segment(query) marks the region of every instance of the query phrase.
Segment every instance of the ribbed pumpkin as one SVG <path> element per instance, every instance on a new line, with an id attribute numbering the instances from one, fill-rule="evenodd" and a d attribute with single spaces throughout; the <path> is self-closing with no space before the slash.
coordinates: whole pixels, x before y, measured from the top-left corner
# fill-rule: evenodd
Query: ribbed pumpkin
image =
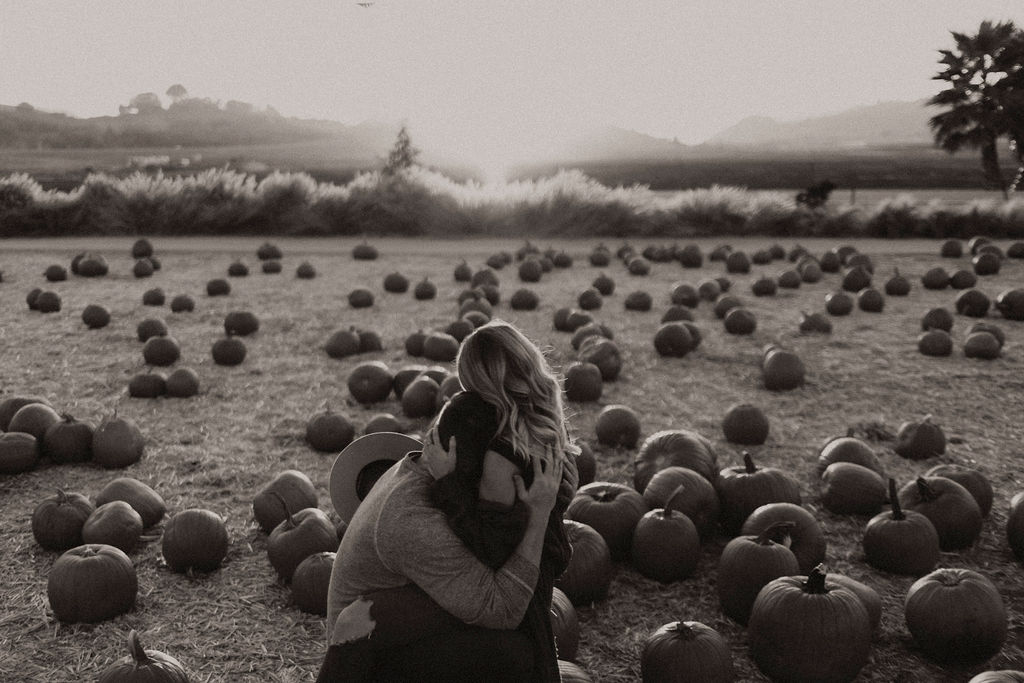
<path id="1" fill-rule="evenodd" d="M 1001 328 L 994 324 L 983 321 L 977 321 L 968 328 L 967 333 L 968 337 L 976 332 L 986 332 L 995 337 L 1001 349 L 1006 340 L 1005 334 Z"/>
<path id="2" fill-rule="evenodd" d="M 862 311 L 869 312 L 879 313 L 883 311 L 885 303 L 884 297 L 880 291 L 872 287 L 868 287 L 859 291 L 857 295 L 857 300 L 858 306 Z"/>
<path id="3" fill-rule="evenodd" d="M 1016 494 L 1011 500 L 1006 525 L 1006 534 L 1008 543 L 1010 548 L 1018 560 L 1024 561 L 1024 492 Z"/>
<path id="4" fill-rule="evenodd" d="M 1004 643 L 1007 633 L 1007 611 L 1001 595 L 990 579 L 976 571 L 962 568 L 940 568 L 917 580 L 909 589 L 904 604 L 906 624 L 917 645 L 929 656 L 937 660 L 964 663 L 982 661 L 997 653 Z"/>
<path id="5" fill-rule="evenodd" d="M 987 360 L 992 360 L 1000 357 L 1001 345 L 996 337 L 992 334 L 988 332 L 975 332 L 968 335 L 964 343 L 964 355 L 968 358 L 977 358 Z"/>
<path id="6" fill-rule="evenodd" d="M 973 271 L 979 276 L 986 276 L 998 274 L 1001 266 L 1001 259 L 997 254 L 990 252 L 979 252 L 972 260 Z"/>
<path id="7" fill-rule="evenodd" d="M 941 267 L 933 267 L 926 272 L 922 277 L 922 284 L 926 289 L 935 290 L 939 290 L 944 289 L 949 286 L 949 276 L 946 270 Z"/>
<path id="8" fill-rule="evenodd" d="M 564 683 L 592 683 L 593 679 L 577 664 L 559 659 L 557 662 L 560 682 Z"/>
<path id="9" fill-rule="evenodd" d="M 983 517 L 987 517 L 992 507 L 994 493 L 991 484 L 979 470 L 955 464 L 941 464 L 929 469 L 923 476 L 928 477 L 945 477 L 958 483 L 970 492 L 972 496 L 978 504 Z"/>
<path id="10" fill-rule="evenodd" d="M 576 658 L 580 636 L 580 629 L 577 611 L 568 597 L 560 588 L 553 588 L 550 617 L 558 658 L 562 660 L 571 661 Z"/>
<path id="11" fill-rule="evenodd" d="M 252 505 L 254 517 L 264 532 L 269 533 L 287 517 L 287 510 L 278 497 L 284 497 L 291 509 L 297 510 L 318 505 L 318 498 L 316 490 L 308 476 L 297 470 L 286 470 L 279 473 L 254 496 Z"/>
<path id="12" fill-rule="evenodd" d="M 624 300 L 624 306 L 625 310 L 643 312 L 650 311 L 653 304 L 653 298 L 648 292 L 639 290 L 629 293 Z"/>
<path id="13" fill-rule="evenodd" d="M 945 551 L 952 551 L 967 547 L 974 543 L 980 533 L 982 525 L 982 516 L 980 508 L 972 495 L 961 485 L 944 477 L 918 477 L 915 481 L 907 484 L 899 492 L 899 502 L 904 510 L 914 510 L 926 516 L 934 525 L 939 537 L 940 548 Z"/>
<path id="14" fill-rule="evenodd" d="M 694 681 L 705 683 L 730 683 L 736 679 L 729 645 L 717 631 L 699 622 L 693 621 L 675 621 L 662 626 L 645 639 L 641 655 L 641 674 L 643 683 L 683 683 Z"/>
<path id="15" fill-rule="evenodd" d="M 89 423 L 79 421 L 65 413 L 61 421 L 49 427 L 45 433 L 40 445 L 41 454 L 50 458 L 56 463 L 67 463 L 84 462 L 91 458 L 92 441 L 94 429 Z"/>
<path id="16" fill-rule="evenodd" d="M 555 582 L 555 586 L 563 590 L 575 606 L 587 605 L 603 599 L 607 596 L 614 570 L 609 548 L 602 535 L 586 524 L 569 519 L 563 519 L 563 525 L 573 550 L 569 564 L 565 571 Z"/>
<path id="17" fill-rule="evenodd" d="M 795 525 L 791 522 L 777 522 L 764 528 L 759 534 L 739 536 L 728 541 L 719 558 L 716 576 L 716 586 L 722 611 L 731 618 L 744 625 L 748 622 L 750 611 L 760 590 L 771 581 L 779 577 L 796 575 L 800 573 L 798 560 L 789 547 L 789 534 Z"/>
<path id="18" fill-rule="evenodd" d="M 847 271 L 844 275 L 842 282 L 842 287 L 845 291 L 855 293 L 871 286 L 871 274 L 863 265 L 857 265 Z"/>
<path id="19" fill-rule="evenodd" d="M 692 574 L 700 560 L 701 551 L 699 534 L 692 520 L 676 506 L 684 499 L 684 486 L 680 485 L 670 496 L 664 507 L 648 511 L 636 522 L 629 553 L 632 564 L 643 576 L 664 583 L 684 579 Z"/>
<path id="20" fill-rule="evenodd" d="M 653 340 L 653 344 L 657 353 L 662 356 L 669 357 L 684 357 L 693 347 L 693 342 L 687 327 L 680 322 L 668 322 L 661 325 L 655 333 Z"/>
<path id="21" fill-rule="evenodd" d="M 306 427 L 305 438 L 308 444 L 317 451 L 338 453 L 349 444 L 355 437 L 355 426 L 345 415 L 334 412 L 328 407 L 325 411 L 314 415 L 308 422 Z"/>
<path id="22" fill-rule="evenodd" d="M 749 404 L 738 404 L 730 407 L 723 418 L 722 427 L 726 440 L 732 443 L 744 445 L 761 445 L 766 441 L 770 427 L 769 422 L 763 411 L 756 406 Z"/>
<path id="23" fill-rule="evenodd" d="M 40 455 L 40 448 L 36 439 L 30 434 L 19 432 L 8 432 L 0 434 L 0 474 L 17 474 L 31 470 L 38 462 Z"/>
<path id="24" fill-rule="evenodd" d="M 995 301 L 996 308 L 1006 320 L 1024 321 L 1024 288 L 1017 288 L 1005 290 L 998 295 Z"/>
<path id="25" fill-rule="evenodd" d="M 312 554 L 303 559 L 296 568 L 291 583 L 292 599 L 296 606 L 303 612 L 325 616 L 327 612 L 327 600 L 331 574 L 336 556 L 335 552 L 325 551 Z"/>
<path id="26" fill-rule="evenodd" d="M 633 489 L 621 484 L 609 482 L 593 482 L 577 490 L 565 513 L 566 518 L 581 522 L 596 530 L 604 539 L 608 546 L 613 560 L 623 560 L 629 557 L 633 534 L 638 522 L 649 509 L 642 495 Z"/>
<path id="27" fill-rule="evenodd" d="M 992 302 L 987 295 L 977 289 L 971 288 L 963 291 L 958 295 L 955 301 L 955 307 L 958 313 L 965 316 L 981 318 L 987 314 Z"/>
<path id="28" fill-rule="evenodd" d="M 229 543 L 229 538 L 224 519 L 218 514 L 210 510 L 197 508 L 191 508 L 179 512 L 170 517 L 165 526 L 162 538 L 162 555 L 169 568 L 176 572 L 185 572 L 191 569 L 197 571 L 208 572 L 219 568 L 227 554 Z"/>
<path id="29" fill-rule="evenodd" d="M 601 396 L 603 388 L 603 382 L 600 370 L 595 364 L 583 362 L 574 362 L 565 370 L 564 387 L 566 397 L 569 401 L 578 402 L 588 402 L 598 400 Z"/>
<path id="30" fill-rule="evenodd" d="M 805 368 L 803 362 L 795 353 L 781 349 L 773 345 L 768 345 L 764 350 L 762 362 L 762 378 L 765 388 L 772 391 L 782 391 L 794 389 L 800 386 L 804 383 Z"/>
<path id="31" fill-rule="evenodd" d="M 48 601 L 56 619 L 64 623 L 92 623 L 110 619 L 130 610 L 134 605 L 138 589 L 138 583 L 135 569 L 129 557 L 122 551 L 112 546 L 100 544 L 88 544 L 71 548 L 59 557 L 51 568 L 47 580 Z"/>
<path id="32" fill-rule="evenodd" d="M 101 421 L 94 432 L 92 443 L 92 461 L 100 466 L 110 468 L 121 468 L 138 462 L 143 456 L 145 445 L 145 440 L 141 432 L 132 420 L 127 418 L 117 417 L 116 409 L 113 415 Z"/>
<path id="33" fill-rule="evenodd" d="M 1024 671 L 1004 669 L 1006 670 L 995 670 L 982 672 L 971 678 L 967 683 L 1024 683 Z"/>
<path id="34" fill-rule="evenodd" d="M 952 339 L 948 332 L 938 329 L 932 329 L 918 337 L 918 350 L 924 355 L 936 357 L 945 357 L 951 355 L 953 347 Z"/>
<path id="35" fill-rule="evenodd" d="M 900 274 L 898 268 L 894 268 L 894 274 L 885 284 L 884 289 L 887 296 L 907 296 L 911 290 L 911 284 L 909 280 Z"/>
<path id="36" fill-rule="evenodd" d="M 10 428 L 10 423 L 16 413 L 24 406 L 34 403 L 40 403 L 50 407 L 50 403 L 46 398 L 35 396 L 11 396 L 0 400 L 0 431 L 12 431 Z"/>
<path id="37" fill-rule="evenodd" d="M 140 539 L 143 529 L 142 517 L 126 502 L 117 500 L 99 505 L 84 523 L 82 530 L 82 541 L 87 544 L 105 544 L 113 546 L 127 553 L 132 552 Z"/>
<path id="38" fill-rule="evenodd" d="M 445 332 L 438 331 L 434 331 L 426 335 L 423 345 L 423 356 L 429 360 L 437 362 L 450 362 L 455 360 L 458 352 L 460 343 L 455 337 Z"/>
<path id="39" fill-rule="evenodd" d="M 894 480 L 890 478 L 888 484 L 891 511 L 879 513 L 868 522 L 864 532 L 862 543 L 867 563 L 879 570 L 899 574 L 919 576 L 932 570 L 939 560 L 940 552 L 938 533 L 930 520 L 922 514 L 913 510 L 904 511 L 901 507 Z"/>
<path id="40" fill-rule="evenodd" d="M 752 608 L 747 630 L 751 655 L 758 667 L 772 680 L 814 683 L 843 683 L 854 680 L 867 661 L 870 649 L 872 632 L 869 615 L 862 601 L 849 588 L 828 588 L 824 570 L 817 566 L 807 577 L 799 576 L 781 577 L 767 584 L 758 595 Z"/>
<path id="41" fill-rule="evenodd" d="M 634 461 L 634 488 L 639 491 L 644 491 L 656 472 L 670 466 L 678 466 L 690 468 L 703 476 L 710 482 L 715 482 L 718 475 L 718 467 L 717 456 L 710 441 L 701 435 L 691 430 L 681 429 L 659 431 L 647 437 L 641 446 Z"/>
<path id="42" fill-rule="evenodd" d="M 236 366 L 240 364 L 244 361 L 247 354 L 247 349 L 245 343 L 240 339 L 230 336 L 218 339 L 211 347 L 211 354 L 215 364 L 226 366 Z"/>
<path id="43" fill-rule="evenodd" d="M 823 474 L 827 467 L 836 462 L 847 462 L 857 464 L 871 469 L 884 479 L 886 475 L 883 465 L 869 445 L 862 440 L 852 437 L 838 437 L 829 440 L 822 448 L 817 459 L 816 472 L 819 477 Z"/>
<path id="44" fill-rule="evenodd" d="M 723 321 L 726 332 L 736 335 L 747 335 L 751 334 L 756 330 L 757 324 L 756 316 L 748 309 L 741 307 L 736 307 L 729 311 L 726 315 Z"/>
<path id="45" fill-rule="evenodd" d="M 431 417 L 438 411 L 438 397 L 440 393 L 440 385 L 431 377 L 425 373 L 413 379 L 401 396 L 401 403 L 403 414 L 410 418 Z"/>
<path id="46" fill-rule="evenodd" d="M 275 244 L 268 242 L 263 242 L 258 248 L 256 253 L 257 257 L 260 261 L 275 260 L 281 259 L 283 256 L 281 249 Z"/>
<path id="47" fill-rule="evenodd" d="M 674 504 L 674 508 L 689 517 L 697 529 L 699 535 L 705 539 L 713 536 L 717 527 L 719 512 L 718 498 L 713 486 L 704 476 L 686 467 L 670 466 L 656 472 L 643 491 L 643 496 L 650 509 L 664 508 L 670 498 L 680 486 L 684 490 Z"/>
<path id="48" fill-rule="evenodd" d="M 598 441 L 603 445 L 615 447 L 623 447 L 631 449 L 635 447 L 640 435 L 640 421 L 635 411 L 627 406 L 619 404 L 612 404 L 604 407 L 598 415 L 595 425 L 595 431 Z"/>
<path id="49" fill-rule="evenodd" d="M 799 505 L 801 501 L 799 485 L 792 476 L 774 467 L 760 468 L 756 466 L 750 453 L 743 452 L 743 465 L 728 467 L 721 470 L 715 482 L 715 487 L 720 503 L 720 519 L 724 532 L 733 536 L 737 534 L 749 515 L 760 506 L 772 503 L 787 502 Z"/>
<path id="50" fill-rule="evenodd" d="M 882 507 L 887 497 L 886 483 L 878 473 L 866 467 L 854 463 L 838 462 L 828 466 L 822 476 L 820 491 L 822 504 L 831 512 L 842 515 L 853 514 L 874 514 Z"/>
<path id="51" fill-rule="evenodd" d="M 952 315 L 946 308 L 940 307 L 935 307 L 926 312 L 921 321 L 921 329 L 926 332 L 933 329 L 941 330 L 948 332 L 951 330 L 954 322 Z"/>
<path id="52" fill-rule="evenodd" d="M 152 488 L 143 482 L 130 477 L 119 477 L 106 484 L 96 496 L 96 505 L 102 505 L 110 501 L 120 500 L 128 503 L 141 517 L 144 527 L 148 528 L 160 522 L 166 512 L 166 506 L 162 497 Z"/>
<path id="53" fill-rule="evenodd" d="M 19 432 L 32 435 L 37 441 L 41 441 L 48 429 L 52 426 L 61 422 L 61 416 L 50 406 L 40 403 L 30 403 L 22 407 L 14 414 L 8 426 L 8 432 Z"/>
<path id="54" fill-rule="evenodd" d="M 741 535 L 757 535 L 773 524 L 780 522 L 789 522 L 795 524 L 789 531 L 790 541 L 790 549 L 794 554 L 802 571 L 806 572 L 824 560 L 827 548 L 827 542 L 820 525 L 815 517 L 800 505 L 786 502 L 764 504 L 759 507 L 748 516 L 740 530 Z"/>
<path id="55" fill-rule="evenodd" d="M 338 547 L 337 531 L 325 513 L 317 508 L 309 507 L 295 511 L 291 510 L 285 498 L 275 492 L 271 494 L 277 497 L 286 510 L 286 517 L 270 534 L 267 541 L 268 559 L 283 581 L 290 582 L 297 567 L 307 556 L 320 552 L 335 552 Z"/>
<path id="56" fill-rule="evenodd" d="M 346 381 L 349 392 L 355 400 L 362 404 L 367 405 L 380 402 L 386 400 L 392 391 L 394 377 L 387 365 L 381 361 L 370 361 L 357 365 L 349 374 Z"/>
<path id="57" fill-rule="evenodd" d="M 847 293 L 840 291 L 828 293 L 825 297 L 825 307 L 827 312 L 833 316 L 844 316 L 849 314 L 854 308 L 854 299 Z"/>
<path id="58" fill-rule="evenodd" d="M 130 654 L 107 667 L 99 676 L 97 683 L 188 683 L 189 679 L 185 668 L 176 658 L 155 650 L 144 650 L 141 645 L 137 631 L 131 630 L 129 637 Z"/>
<path id="59" fill-rule="evenodd" d="M 965 290 L 975 286 L 977 282 L 977 277 L 972 271 L 961 269 L 954 272 L 950 277 L 950 284 L 952 288 L 959 290 Z"/>
<path id="60" fill-rule="evenodd" d="M 678 283 L 673 286 L 670 295 L 671 304 L 683 306 L 693 309 L 698 306 L 701 296 L 697 289 L 693 286 L 687 283 Z"/>
<path id="61" fill-rule="evenodd" d="M 594 335 L 584 339 L 580 346 L 578 356 L 579 361 L 592 363 L 598 367 L 601 372 L 603 381 L 616 381 L 622 369 L 623 363 L 620 349 L 615 342 L 600 335 Z"/>
<path id="62" fill-rule="evenodd" d="M 82 528 L 86 520 L 95 508 L 86 496 L 76 492 L 66 493 L 58 488 L 57 494 L 46 499 L 37 505 L 33 512 L 31 519 L 32 532 L 37 543 L 46 550 L 61 552 L 75 546 L 82 544 Z"/>

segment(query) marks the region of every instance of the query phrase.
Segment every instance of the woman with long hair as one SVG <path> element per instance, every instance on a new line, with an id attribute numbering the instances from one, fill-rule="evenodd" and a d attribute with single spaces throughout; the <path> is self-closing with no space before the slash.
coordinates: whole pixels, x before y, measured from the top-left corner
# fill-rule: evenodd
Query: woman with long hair
<path id="1" fill-rule="evenodd" d="M 465 337 L 455 365 L 464 390 L 451 398 L 429 430 L 422 453 L 410 453 L 382 476 L 356 510 L 337 553 L 328 600 L 328 651 L 318 680 L 459 680 L 559 681 L 557 658 L 549 616 L 554 582 L 567 566 L 571 552 L 561 519 L 577 485 L 575 458 L 579 451 L 568 434 L 559 380 L 536 345 L 511 324 L 494 320 Z"/>

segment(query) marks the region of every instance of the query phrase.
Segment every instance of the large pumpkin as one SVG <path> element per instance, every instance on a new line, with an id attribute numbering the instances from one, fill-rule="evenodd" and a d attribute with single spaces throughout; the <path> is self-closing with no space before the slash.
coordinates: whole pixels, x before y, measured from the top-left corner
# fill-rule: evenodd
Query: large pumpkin
<path id="1" fill-rule="evenodd" d="M 564 389 L 567 400 L 575 402 L 588 402 L 598 400 L 601 396 L 603 388 L 603 379 L 599 368 L 592 363 L 574 362 L 565 370 Z"/>
<path id="2" fill-rule="evenodd" d="M 979 470 L 955 464 L 942 464 L 929 469 L 924 476 L 929 477 L 943 477 L 953 480 L 968 490 L 977 502 L 983 517 L 988 516 L 993 503 L 994 491 L 989 481 Z"/>
<path id="3" fill-rule="evenodd" d="M 760 590 L 771 581 L 779 577 L 797 575 L 800 571 L 798 560 L 789 547 L 789 534 L 795 525 L 791 522 L 777 522 L 766 527 L 758 535 L 746 535 L 733 538 L 723 549 L 719 559 L 716 577 L 716 587 L 721 608 L 726 615 L 744 625 L 748 622 L 750 611 Z"/>
<path id="4" fill-rule="evenodd" d="M 104 419 L 94 431 L 92 443 L 92 461 L 103 467 L 112 468 L 121 468 L 138 462 L 142 457 L 145 445 L 145 441 L 139 429 L 131 419 L 118 417 L 116 411 L 112 416 Z"/>
<path id="5" fill-rule="evenodd" d="M 854 437 L 837 437 L 829 440 L 819 452 L 816 468 L 816 473 L 820 477 L 829 466 L 838 462 L 845 462 L 860 465 L 874 471 L 881 477 L 886 478 L 886 473 L 883 466 L 875 453 L 867 443 Z"/>
<path id="6" fill-rule="evenodd" d="M 92 454 L 92 443 L 94 428 L 88 423 L 78 421 L 68 414 L 64 414 L 61 421 L 49 427 L 45 433 L 41 442 L 41 454 L 49 457 L 56 463 L 68 463 L 83 462 L 89 460 Z"/>
<path id="7" fill-rule="evenodd" d="M 100 505 L 117 500 L 125 501 L 139 514 L 146 529 L 156 524 L 163 518 L 166 511 L 166 506 L 162 497 L 152 488 L 139 480 L 129 477 L 120 477 L 111 481 L 103 487 L 96 497 L 96 504 Z"/>
<path id="8" fill-rule="evenodd" d="M 696 568 L 701 556 L 700 536 L 692 520 L 676 506 L 683 500 L 684 487 L 679 485 L 662 508 L 652 510 L 644 514 L 636 524 L 632 537 L 630 555 L 633 566 L 644 576 L 664 583 L 687 578 Z"/>
<path id="9" fill-rule="evenodd" d="M 793 524 L 789 531 L 790 549 L 796 557 L 801 570 L 806 572 L 824 560 L 827 548 L 827 542 L 820 525 L 815 517 L 803 507 L 792 503 L 780 502 L 760 506 L 749 515 L 740 530 L 741 535 L 757 535 L 774 524 L 781 522 L 788 522 Z"/>
<path id="10" fill-rule="evenodd" d="M 716 481 L 718 470 L 717 456 L 710 441 L 692 430 L 676 429 L 656 432 L 645 439 L 634 461 L 634 487 L 639 491 L 644 491 L 651 480 L 657 472 L 667 467 L 674 466 L 686 467 L 695 471 L 712 483 Z"/>
<path id="11" fill-rule="evenodd" d="M 634 448 L 639 438 L 640 430 L 640 422 L 636 412 L 627 406 L 619 404 L 612 404 L 604 407 L 598 415 L 595 425 L 595 433 L 599 442 L 603 445 L 617 447 Z"/>
<path id="12" fill-rule="evenodd" d="M 1008 517 L 1006 525 L 1006 534 L 1009 546 L 1015 555 L 1019 560 L 1024 561 L 1024 492 L 1015 495 L 1011 500 Z"/>
<path id="13" fill-rule="evenodd" d="M 56 619 L 64 623 L 97 622 L 113 618 L 130 610 L 134 605 L 138 589 L 138 583 L 135 569 L 129 557 L 122 551 L 112 546 L 99 544 L 88 544 L 71 548 L 60 556 L 51 568 L 47 581 L 48 601 Z"/>
<path id="14" fill-rule="evenodd" d="M 861 465 L 844 462 L 830 464 L 822 475 L 820 491 L 822 504 L 831 512 L 842 515 L 851 514 L 873 514 L 879 511 L 887 498 L 886 483 L 878 473 Z"/>
<path id="15" fill-rule="evenodd" d="M 211 347 L 211 355 L 215 364 L 226 366 L 235 366 L 240 364 L 244 361 L 247 354 L 247 348 L 244 342 L 240 339 L 230 336 L 216 340 Z"/>
<path id="16" fill-rule="evenodd" d="M 893 449 L 901 457 L 917 460 L 931 458 L 945 453 L 946 445 L 946 438 L 941 428 L 931 421 L 931 415 L 927 415 L 920 421 L 911 421 L 905 422 L 900 426 L 897 436 L 897 442 Z"/>
<path id="17" fill-rule="evenodd" d="M 603 599 L 607 596 L 614 570 L 609 548 L 602 535 L 586 524 L 569 519 L 564 519 L 563 524 L 573 550 L 569 564 L 564 572 L 556 581 L 555 586 L 563 590 L 575 606 L 587 605 Z"/>
<path id="18" fill-rule="evenodd" d="M 932 522 L 921 513 L 911 510 L 904 511 L 901 507 L 894 480 L 890 478 L 888 484 L 891 511 L 880 513 L 871 519 L 865 528 L 862 543 L 867 563 L 879 570 L 901 574 L 919 576 L 933 570 L 940 557 L 939 537 Z"/>
<path id="19" fill-rule="evenodd" d="M 552 629 L 559 659 L 569 661 L 575 660 L 578 648 L 580 636 L 580 629 L 577 611 L 568 596 L 559 588 L 553 588 L 552 601 L 550 610 Z"/>
<path id="20" fill-rule="evenodd" d="M 780 349 L 770 344 L 765 350 L 762 363 L 762 377 L 765 388 L 772 391 L 782 391 L 797 388 L 804 383 L 805 368 L 801 359 L 793 352 Z"/>
<path id="21" fill-rule="evenodd" d="M 268 559 L 283 581 L 290 582 L 297 567 L 307 556 L 320 552 L 336 552 L 338 545 L 337 530 L 323 511 L 317 508 L 309 507 L 294 512 L 289 508 L 287 500 L 274 492 L 286 510 L 286 517 L 269 535 L 267 543 Z"/>
<path id="22" fill-rule="evenodd" d="M 349 392 L 355 400 L 364 405 L 376 403 L 386 400 L 392 390 L 394 377 L 387 365 L 381 361 L 370 361 L 358 365 L 350 372 L 346 381 Z"/>
<path id="23" fill-rule="evenodd" d="M 594 335 L 587 338 L 581 343 L 578 356 L 578 361 L 591 363 L 598 367 L 601 372 L 603 381 L 615 381 L 621 372 L 623 363 L 620 350 L 615 342 L 600 335 Z"/>
<path id="24" fill-rule="evenodd" d="M 314 449 L 321 452 L 339 452 L 353 440 L 355 435 L 355 427 L 346 416 L 332 411 L 328 407 L 324 412 L 318 413 L 308 421 L 305 434 L 306 441 Z"/>
<path id="25" fill-rule="evenodd" d="M 0 474 L 17 474 L 31 470 L 37 464 L 40 454 L 39 444 L 35 438 L 30 434 L 18 432 L 8 432 L 0 434 Z"/>
<path id="26" fill-rule="evenodd" d="M 84 523 L 82 530 L 82 539 L 85 544 L 104 544 L 113 546 L 127 553 L 132 552 L 140 539 L 143 529 L 143 523 L 139 514 L 125 501 L 112 501 L 98 506 Z"/>
<path id="27" fill-rule="evenodd" d="M 137 632 L 132 630 L 129 636 L 130 655 L 126 656 L 109 666 L 100 674 L 97 683 L 188 683 L 189 679 L 184 666 L 174 657 L 155 650 L 143 650 Z"/>
<path id="28" fill-rule="evenodd" d="M 308 476 L 297 470 L 286 470 L 279 473 L 254 496 L 252 505 L 254 517 L 264 532 L 269 533 L 287 517 L 287 509 L 278 497 L 283 497 L 287 502 L 290 509 L 297 510 L 318 505 L 318 498 L 316 490 Z"/>
<path id="29" fill-rule="evenodd" d="M 973 662 L 989 658 L 1000 650 L 1007 636 L 1007 612 L 1001 595 L 991 580 L 976 571 L 962 568 L 940 568 L 917 580 L 909 589 L 904 604 L 904 609 L 907 626 L 918 646 L 929 656 L 942 661 Z"/>
<path id="30" fill-rule="evenodd" d="M 749 404 L 739 404 L 730 407 L 723 419 L 722 427 L 725 438 L 732 443 L 744 445 L 762 445 L 768 437 L 770 427 L 768 419 L 759 407 Z"/>
<path id="31" fill-rule="evenodd" d="M 7 431 L 31 434 L 37 441 L 41 441 L 48 428 L 59 423 L 62 419 L 57 412 L 47 405 L 39 403 L 32 403 L 24 406 L 17 411 L 10 421 Z"/>
<path id="32" fill-rule="evenodd" d="M 643 683 L 682 683 L 692 681 L 704 683 L 730 683 L 735 680 L 735 673 L 728 644 L 718 632 L 702 623 L 694 621 L 677 621 L 663 625 L 645 639 L 641 655 L 641 674 Z"/>
<path id="33" fill-rule="evenodd" d="M 720 521 L 725 532 L 730 535 L 736 535 L 749 515 L 760 506 L 772 503 L 785 502 L 799 505 L 801 501 L 799 485 L 792 476 L 776 468 L 758 468 L 749 453 L 744 452 L 743 457 L 744 465 L 728 467 L 721 470 L 715 482 L 715 489 L 719 496 L 721 511 Z"/>
<path id="34" fill-rule="evenodd" d="M 899 492 L 899 502 L 903 509 L 916 511 L 926 516 L 932 522 L 938 534 L 941 549 L 945 551 L 958 550 L 971 545 L 979 536 L 982 525 L 981 509 L 969 491 L 959 484 L 944 477 L 918 477 L 915 481 L 908 483 Z"/>
<path id="35" fill-rule="evenodd" d="M 184 572 L 190 569 L 206 572 L 215 570 L 220 566 L 227 554 L 229 543 L 229 539 L 224 519 L 218 514 L 207 509 L 191 508 L 174 514 L 166 523 L 162 539 L 162 555 L 169 568 L 176 572 Z"/>
<path id="36" fill-rule="evenodd" d="M 336 556 L 335 552 L 325 551 L 312 554 L 303 559 L 296 568 L 292 576 L 291 587 L 293 602 L 303 612 L 325 616 L 327 612 L 327 600 L 331 574 Z"/>
<path id="37" fill-rule="evenodd" d="M 48 498 L 37 505 L 31 517 L 31 525 L 34 538 L 40 546 L 47 550 L 61 552 L 75 546 L 82 544 L 82 527 L 95 508 L 86 496 L 79 493 L 66 493 L 59 488 L 56 495 Z"/>
<path id="38" fill-rule="evenodd" d="M 719 501 L 713 486 L 704 476 L 689 468 L 677 466 L 670 466 L 656 472 L 643 491 L 643 496 L 650 509 L 664 508 L 669 499 L 679 487 L 683 487 L 683 493 L 677 500 L 674 507 L 688 517 L 694 523 L 701 538 L 706 539 L 713 536 L 717 527 L 719 512 Z"/>
<path id="39" fill-rule="evenodd" d="M 565 514 L 566 518 L 587 524 L 599 533 L 607 543 L 613 559 L 623 560 L 629 557 L 634 531 L 639 521 L 649 509 L 641 494 L 625 485 L 609 482 L 593 482 L 580 488 L 568 506 Z"/>
<path id="40" fill-rule="evenodd" d="M 824 571 L 818 566 L 807 577 L 799 576 L 781 577 L 767 584 L 759 593 L 752 608 L 747 630 L 751 655 L 758 667 L 772 680 L 814 683 L 843 683 L 854 680 L 867 661 L 870 649 L 872 632 L 869 615 L 861 599 L 847 588 L 828 588 Z"/>

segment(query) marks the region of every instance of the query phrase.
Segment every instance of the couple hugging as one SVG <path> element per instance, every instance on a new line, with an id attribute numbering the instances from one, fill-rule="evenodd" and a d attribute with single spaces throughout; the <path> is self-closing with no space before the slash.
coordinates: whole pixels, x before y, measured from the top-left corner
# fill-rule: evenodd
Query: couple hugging
<path id="1" fill-rule="evenodd" d="M 540 350 L 512 325 L 496 320 L 480 327 L 464 339 L 455 365 L 463 390 L 448 401 L 427 433 L 422 451 L 409 452 L 378 479 L 353 515 L 337 553 L 328 596 L 328 648 L 317 681 L 442 681 L 537 682 L 560 681 L 550 617 L 553 584 L 568 564 L 571 550 L 561 518 L 577 487 L 575 457 L 579 451 L 568 435 L 559 382 Z"/>

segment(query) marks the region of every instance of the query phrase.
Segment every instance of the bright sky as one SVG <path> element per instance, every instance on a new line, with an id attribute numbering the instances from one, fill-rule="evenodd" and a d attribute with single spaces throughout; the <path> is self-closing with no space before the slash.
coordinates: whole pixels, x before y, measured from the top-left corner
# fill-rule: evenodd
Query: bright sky
<path id="1" fill-rule="evenodd" d="M 493 2 L 485 0 L 378 0 L 365 9 L 352 0 L 218 0 L 43 2 L 0 0 L 0 104 L 30 103 L 40 108 L 82 116 L 113 114 L 135 94 L 151 90 L 162 96 L 170 84 L 182 83 L 193 96 L 273 105 L 285 115 L 333 119 L 354 124 L 365 119 L 407 120 L 414 137 L 455 139 L 470 152 L 510 156 L 510 148 L 595 124 L 611 124 L 694 144 L 751 114 L 790 120 L 888 100 L 912 100 L 936 93 L 937 49 L 952 47 L 951 29 L 974 32 L 982 19 L 1024 21 L 1023 0 L 727 0 L 553 0 Z"/>

